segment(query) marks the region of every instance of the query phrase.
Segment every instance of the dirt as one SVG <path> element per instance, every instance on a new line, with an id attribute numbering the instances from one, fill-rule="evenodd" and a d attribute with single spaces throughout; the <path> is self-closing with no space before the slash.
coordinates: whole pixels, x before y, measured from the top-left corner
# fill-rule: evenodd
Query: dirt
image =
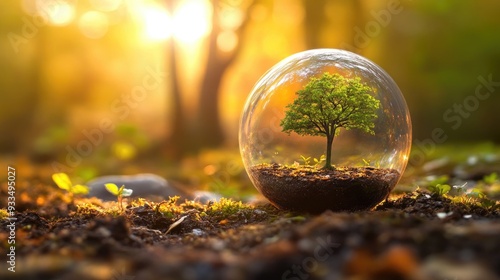
<path id="1" fill-rule="evenodd" d="M 371 167 L 338 167 L 332 170 L 307 167 L 292 167 L 275 164 L 264 164 L 255 166 L 250 169 L 256 185 L 263 195 L 270 200 L 273 204 L 282 209 L 318 214 L 326 210 L 339 211 L 355 211 L 371 209 L 387 197 L 396 184 L 401 175 L 397 170 Z"/>
<path id="2" fill-rule="evenodd" d="M 500 279 L 500 212 L 498 208 L 487 209 L 478 205 L 456 202 L 444 197 L 422 192 L 407 193 L 399 197 L 393 196 L 370 211 L 346 212 L 341 213 L 328 211 L 315 215 L 280 210 L 262 201 L 251 205 L 227 200 L 218 203 L 201 204 L 193 201 L 166 201 L 159 203 L 143 200 L 128 201 L 127 207 L 121 212 L 116 202 L 103 202 L 99 200 L 77 198 L 73 205 L 63 192 L 42 183 L 19 182 L 16 218 L 16 273 L 7 270 L 6 254 L 2 253 L 1 279 L 202 279 Z M 6 253 L 9 221 L 1 219 L 0 236 L 2 251 Z M 6 195 L 6 184 L 1 184 L 2 198 Z M 7 207 L 2 200 L 0 208 Z"/>

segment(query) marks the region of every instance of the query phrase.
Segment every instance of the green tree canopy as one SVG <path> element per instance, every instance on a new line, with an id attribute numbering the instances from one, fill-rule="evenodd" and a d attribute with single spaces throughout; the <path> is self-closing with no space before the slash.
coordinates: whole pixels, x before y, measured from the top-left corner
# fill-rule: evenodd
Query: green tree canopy
<path id="1" fill-rule="evenodd" d="M 359 77 L 351 78 L 347 78 L 341 75 L 337 74 L 324 73 L 321 78 L 311 78 L 308 84 L 302 89 L 297 92 L 297 97 L 294 102 L 288 105 L 285 117 L 281 121 L 282 131 L 289 134 L 293 131 L 300 135 L 323 136 L 327 138 L 327 151 L 325 169 L 332 169 L 331 160 L 331 149 L 334 137 L 340 132 L 338 128 L 351 129 L 359 129 L 370 134 L 374 134 L 374 121 L 377 117 L 377 110 L 380 106 L 380 101 L 369 94 L 375 90 L 363 83 Z"/>

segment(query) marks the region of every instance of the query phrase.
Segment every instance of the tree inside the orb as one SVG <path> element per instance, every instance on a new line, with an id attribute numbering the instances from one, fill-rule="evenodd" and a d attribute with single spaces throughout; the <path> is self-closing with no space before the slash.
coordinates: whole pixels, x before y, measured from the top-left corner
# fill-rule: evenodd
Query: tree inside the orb
<path id="1" fill-rule="evenodd" d="M 282 131 L 288 134 L 294 132 L 300 135 L 321 136 L 326 137 L 326 154 L 324 166 L 304 164 L 284 165 L 275 163 L 271 164 L 260 164 L 250 169 L 257 180 L 258 187 L 271 202 L 280 208 L 298 210 L 309 212 L 318 213 L 328 209 L 336 211 L 349 210 L 362 210 L 371 208 L 387 197 L 392 188 L 400 176 L 398 170 L 367 166 L 361 167 L 353 167 L 347 166 L 337 167 L 332 165 L 332 146 L 334 138 L 341 132 L 341 127 L 345 130 L 356 129 L 374 135 L 375 121 L 378 116 L 377 111 L 380 107 L 380 101 L 372 96 L 374 89 L 362 82 L 359 77 L 350 78 L 337 74 L 324 73 L 320 78 L 311 78 L 304 88 L 298 91 L 296 99 L 286 107 L 285 117 L 281 121 Z"/>
<path id="2" fill-rule="evenodd" d="M 352 78 L 347 78 L 337 74 L 324 73 L 321 78 L 312 78 L 305 88 L 297 92 L 297 97 L 292 104 L 288 104 L 285 118 L 280 123 L 284 132 L 289 134 L 293 131 L 300 135 L 325 136 L 327 141 L 326 152 L 326 160 L 323 169 L 332 169 L 331 160 L 331 149 L 334 137 L 340 133 L 340 128 L 348 129 L 359 129 L 367 133 L 374 134 L 374 121 L 377 117 L 377 111 L 380 106 L 380 102 L 369 94 L 374 90 L 361 82 L 360 77 Z"/>

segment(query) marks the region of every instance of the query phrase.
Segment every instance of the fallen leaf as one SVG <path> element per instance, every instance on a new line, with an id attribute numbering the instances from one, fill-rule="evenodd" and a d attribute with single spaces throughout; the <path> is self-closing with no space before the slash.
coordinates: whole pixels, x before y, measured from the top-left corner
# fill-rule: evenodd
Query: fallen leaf
<path id="1" fill-rule="evenodd" d="M 186 217 L 187 219 L 187 215 L 185 216 L 183 216 L 175 222 L 171 224 L 166 233 L 164 234 L 167 234 L 173 229 L 176 227 L 185 220 Z"/>

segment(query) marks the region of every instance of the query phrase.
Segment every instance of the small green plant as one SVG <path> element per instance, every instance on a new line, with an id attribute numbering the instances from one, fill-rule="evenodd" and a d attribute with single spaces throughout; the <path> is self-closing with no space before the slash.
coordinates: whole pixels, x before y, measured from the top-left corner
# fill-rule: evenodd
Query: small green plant
<path id="1" fill-rule="evenodd" d="M 87 186 L 78 184 L 74 185 L 72 183 L 69 177 L 66 173 L 56 173 L 52 175 L 53 182 L 54 181 L 59 188 L 65 190 L 70 194 L 72 204 L 74 201 L 74 196 L 82 194 L 83 195 L 87 194 L 89 192 L 89 188 Z"/>
<path id="2" fill-rule="evenodd" d="M 315 163 L 316 168 L 317 167 L 322 164 L 322 163 L 326 161 L 326 157 L 324 154 L 322 155 L 318 158 L 315 158 L 313 159 Z"/>
<path id="3" fill-rule="evenodd" d="M 429 192 L 430 190 L 431 192 L 439 195 L 442 196 L 446 194 L 451 190 L 451 186 L 447 184 L 438 184 L 434 185 L 430 185 L 428 188 Z"/>
<path id="4" fill-rule="evenodd" d="M 486 184 L 489 185 L 492 185 L 498 182 L 498 174 L 495 172 L 485 176 L 484 177 L 482 181 Z"/>
<path id="5" fill-rule="evenodd" d="M 486 198 L 486 194 L 484 193 L 482 188 L 480 187 L 475 187 L 467 194 L 470 196 L 475 197 L 481 199 Z"/>
<path id="6" fill-rule="evenodd" d="M 116 184 L 112 183 L 106 183 L 105 186 L 106 189 L 112 194 L 116 196 L 120 205 L 120 208 L 123 212 L 123 202 L 122 204 L 123 197 L 127 197 L 132 195 L 133 191 L 134 190 L 128 189 L 127 190 L 123 184 L 119 189 L 118 186 Z"/>
<path id="7" fill-rule="evenodd" d="M 453 185 L 453 187 L 452 187 L 455 193 L 455 196 L 459 196 L 464 194 L 466 190 L 466 188 L 467 182 L 463 183 L 465 184 L 459 185 Z"/>
<path id="8" fill-rule="evenodd" d="M 318 167 L 326 160 L 326 156 L 324 154 L 317 158 L 313 158 L 314 163 L 314 167 Z M 311 157 L 306 157 L 302 155 L 300 156 L 304 166 L 310 166 L 311 162 Z M 298 167 L 298 163 L 296 164 L 295 164 L 292 166 Z"/>
<path id="9" fill-rule="evenodd" d="M 301 154 L 301 158 L 304 163 L 305 166 L 306 164 L 306 166 L 310 164 L 310 161 L 311 157 L 306 157 L 302 155 Z"/>

